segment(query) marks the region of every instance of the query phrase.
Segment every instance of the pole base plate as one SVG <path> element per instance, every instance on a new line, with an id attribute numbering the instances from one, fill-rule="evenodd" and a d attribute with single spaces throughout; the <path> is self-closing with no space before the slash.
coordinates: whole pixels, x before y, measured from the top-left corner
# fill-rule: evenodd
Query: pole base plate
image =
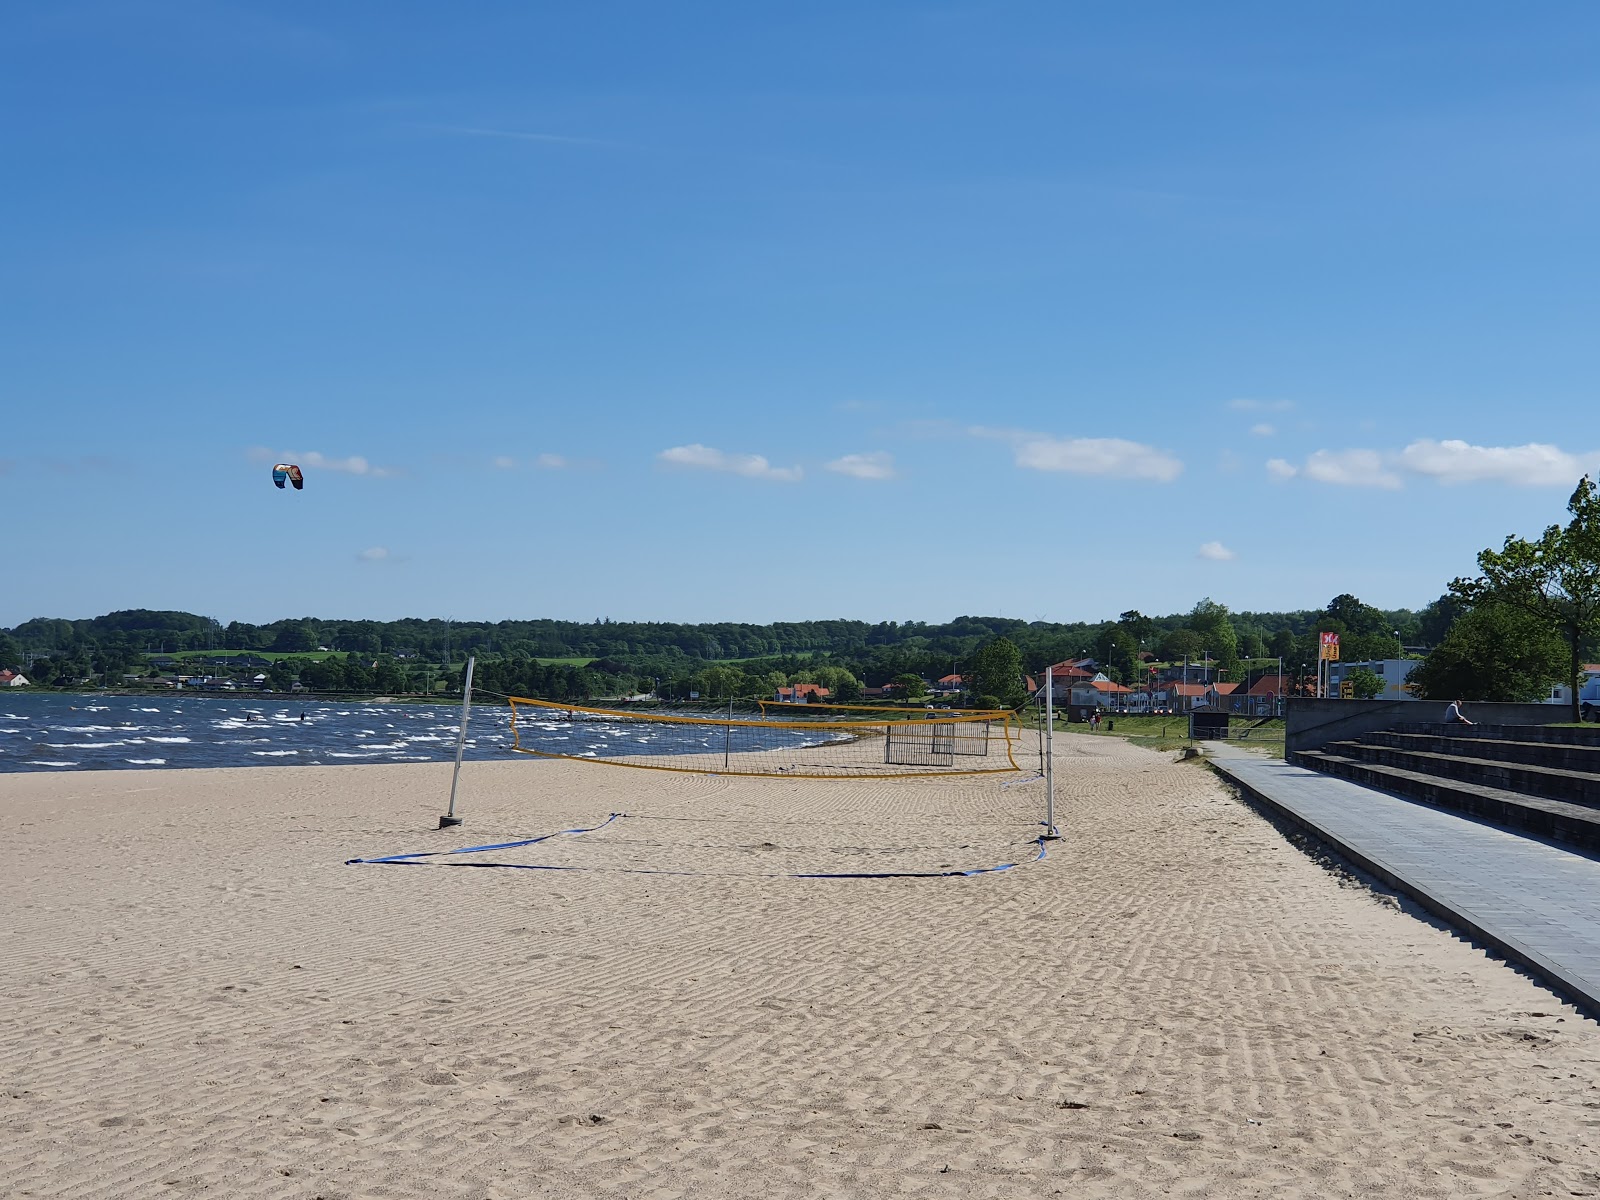
<path id="1" fill-rule="evenodd" d="M 463 818 L 442 815 L 439 819 L 438 828 L 441 830 L 449 828 L 458 827 L 463 824 Z"/>

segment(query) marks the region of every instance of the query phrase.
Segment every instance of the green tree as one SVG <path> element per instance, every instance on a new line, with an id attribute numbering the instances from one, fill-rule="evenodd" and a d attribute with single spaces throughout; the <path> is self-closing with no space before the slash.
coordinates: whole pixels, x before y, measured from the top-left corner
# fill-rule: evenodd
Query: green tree
<path id="1" fill-rule="evenodd" d="M 927 695 L 927 689 L 925 681 L 919 676 L 908 673 L 904 673 L 895 677 L 891 683 L 896 698 L 907 700 L 919 699 Z"/>
<path id="2" fill-rule="evenodd" d="M 307 621 L 283 624 L 279 629 L 272 643 L 272 650 L 279 652 L 298 653 L 316 650 L 318 644 L 316 628 Z"/>
<path id="3" fill-rule="evenodd" d="M 1470 604 L 1489 599 L 1527 614 L 1541 627 L 1560 636 L 1569 650 L 1564 680 L 1571 690 L 1571 720 L 1581 720 L 1577 685 L 1584 643 L 1600 632 L 1600 492 L 1588 477 L 1581 478 L 1566 507 L 1572 518 L 1566 526 L 1550 525 L 1536 542 L 1510 535 L 1499 552 L 1487 548 L 1478 555 L 1480 578 L 1455 580 L 1450 591 Z"/>
<path id="4" fill-rule="evenodd" d="M 1486 601 L 1460 614 L 1439 643 L 1411 673 L 1407 685 L 1423 698 L 1433 700 L 1458 699 L 1480 701 L 1527 702 L 1547 698 L 1551 681 L 1560 678 L 1567 652 L 1560 637 L 1532 615 L 1506 605 Z"/>
<path id="5" fill-rule="evenodd" d="M 974 651 L 967 674 L 971 676 L 969 683 L 972 689 L 980 695 L 997 697 L 1005 708 L 1014 708 L 1022 703 L 1026 695 L 1020 650 L 1008 637 L 998 637 Z"/>
<path id="6" fill-rule="evenodd" d="M 1200 638 L 1202 655 L 1219 661 L 1224 670 L 1230 670 L 1237 665 L 1237 634 L 1230 619 L 1226 606 L 1204 597 L 1192 610 L 1189 621 L 1189 628 Z"/>
<path id="7" fill-rule="evenodd" d="M 1268 654 L 1273 657 L 1292 658 L 1296 651 L 1296 635 L 1290 630 L 1286 628 L 1277 630 L 1271 637 L 1267 645 Z"/>
<path id="8" fill-rule="evenodd" d="M 1184 628 L 1169 631 L 1163 635 L 1159 643 L 1157 652 L 1161 659 L 1168 662 L 1178 662 L 1187 658 L 1192 661 L 1199 659 L 1203 648 L 1201 636 L 1190 629 Z"/>
<path id="9" fill-rule="evenodd" d="M 1366 667 L 1358 667 L 1345 674 L 1342 681 L 1349 686 L 1355 699 L 1369 700 L 1378 697 L 1387 689 L 1385 679 Z"/>
<path id="10" fill-rule="evenodd" d="M 1138 609 L 1130 609 L 1120 614 L 1117 623 L 1137 642 L 1142 642 L 1149 639 L 1154 634 L 1155 624 L 1151 618 L 1144 616 Z"/>

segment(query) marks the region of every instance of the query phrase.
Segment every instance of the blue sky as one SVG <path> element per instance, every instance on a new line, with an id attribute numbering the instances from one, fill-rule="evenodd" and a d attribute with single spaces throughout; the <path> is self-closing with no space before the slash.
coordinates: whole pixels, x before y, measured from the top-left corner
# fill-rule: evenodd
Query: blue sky
<path id="1" fill-rule="evenodd" d="M 1204 594 L 1248 610 L 1313 607 L 1346 590 L 1382 607 L 1424 605 L 1485 546 L 1558 520 L 1577 476 L 1598 466 L 1596 212 L 1600 210 L 1600 10 L 1589 4 L 1347 4 L 1317 14 L 1276 5 L 858 5 L 62 2 L 6 10 L 0 95 L 0 502 L 8 513 L 0 623 L 150 606 L 260 622 L 284 616 L 748 620 L 836 616 L 941 620 L 965 612 L 1067 620 L 1186 609 Z M 280 457 L 305 467 L 304 493 L 273 490 L 268 469 Z"/>

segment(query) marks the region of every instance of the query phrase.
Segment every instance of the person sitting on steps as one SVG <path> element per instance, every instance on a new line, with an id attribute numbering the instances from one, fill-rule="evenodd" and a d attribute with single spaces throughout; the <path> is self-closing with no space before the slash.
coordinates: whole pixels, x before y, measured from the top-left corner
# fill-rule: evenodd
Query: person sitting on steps
<path id="1" fill-rule="evenodd" d="M 1445 722 L 1471 725 L 1476 724 L 1464 716 L 1462 709 L 1463 701 L 1458 699 L 1453 701 L 1448 705 L 1445 715 Z"/>

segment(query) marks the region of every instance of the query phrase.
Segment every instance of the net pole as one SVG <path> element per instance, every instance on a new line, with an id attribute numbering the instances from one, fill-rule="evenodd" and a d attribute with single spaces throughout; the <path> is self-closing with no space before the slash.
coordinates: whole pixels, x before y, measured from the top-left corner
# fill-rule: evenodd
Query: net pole
<path id="1" fill-rule="evenodd" d="M 733 700 L 730 698 L 728 706 L 728 718 L 729 722 L 725 727 L 724 769 L 728 770 L 731 747 L 731 737 L 733 710 Z"/>
<path id="2" fill-rule="evenodd" d="M 438 828 L 443 829 L 460 826 L 463 818 L 456 816 L 457 788 L 462 762 L 470 712 L 472 684 L 476 656 L 469 656 L 465 672 L 460 725 L 447 814 L 440 816 Z"/>
<path id="3" fill-rule="evenodd" d="M 1055 816 L 1055 801 L 1053 781 L 1053 665 L 1047 667 L 1045 697 L 1045 737 L 1044 772 L 1046 796 L 1046 814 L 1044 838 L 1048 840 L 1059 839 Z"/>

